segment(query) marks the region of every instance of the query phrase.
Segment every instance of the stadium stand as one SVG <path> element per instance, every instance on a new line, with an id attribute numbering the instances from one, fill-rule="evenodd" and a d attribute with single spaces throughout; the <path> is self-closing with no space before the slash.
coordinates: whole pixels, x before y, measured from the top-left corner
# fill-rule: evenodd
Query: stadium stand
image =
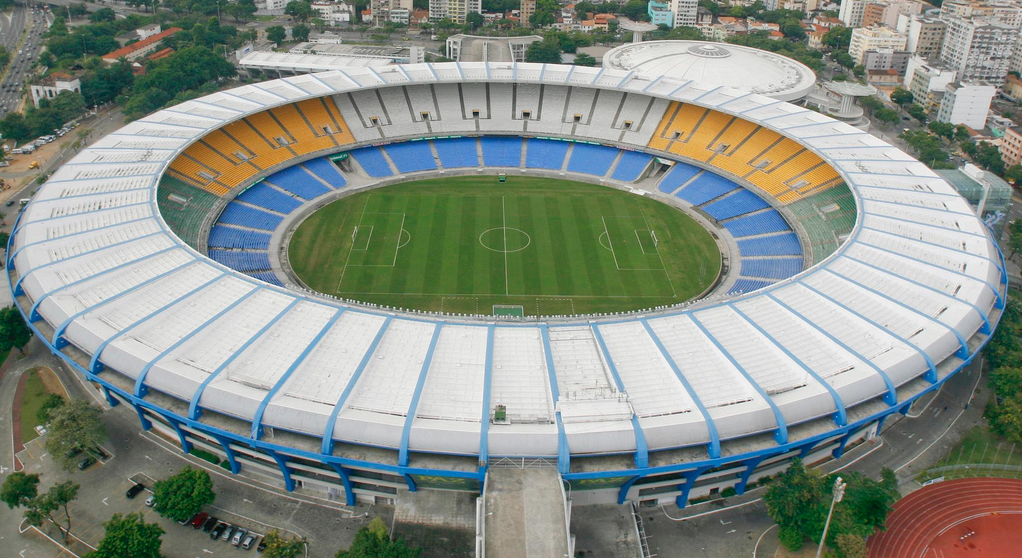
<path id="1" fill-rule="evenodd" d="M 632 182 L 638 179 L 644 170 L 649 166 L 652 156 L 644 153 L 629 151 L 623 151 L 619 160 L 612 174 L 612 179 L 627 182 Z"/>
<path id="2" fill-rule="evenodd" d="M 363 170 L 370 176 L 376 178 L 380 178 L 390 176 L 393 174 L 379 147 L 363 147 L 350 152 L 350 155 L 361 165 Z"/>
<path id="3" fill-rule="evenodd" d="M 271 236 L 270 234 L 240 229 L 224 225 L 216 225 L 211 230 L 208 241 L 208 246 L 222 248 L 245 249 L 268 249 Z"/>
<path id="4" fill-rule="evenodd" d="M 740 188 L 737 184 L 725 178 L 715 174 L 709 173 L 703 173 L 674 195 L 696 206 L 701 205 Z"/>
<path id="5" fill-rule="evenodd" d="M 740 272 L 741 277 L 751 277 L 775 279 L 784 279 L 795 275 L 802 270 L 803 262 L 802 258 L 765 258 L 761 259 L 745 259 L 741 260 Z"/>
<path id="6" fill-rule="evenodd" d="M 244 191 L 236 199 L 243 202 L 254 205 L 283 214 L 287 214 L 301 206 L 302 202 L 295 198 L 286 194 L 280 192 L 264 182 L 260 182 Z"/>
<path id="7" fill-rule="evenodd" d="M 205 190 L 166 174 L 161 179 L 157 192 L 157 201 L 160 212 L 170 229 L 189 245 L 193 248 L 198 248 L 202 223 L 218 202 L 219 198 Z"/>
<path id="8" fill-rule="evenodd" d="M 774 283 L 760 280 L 746 279 L 740 279 L 729 289 L 728 294 L 749 293 L 770 285 Z"/>
<path id="9" fill-rule="evenodd" d="M 522 138 L 514 137 L 497 136 L 499 137 L 484 137 L 480 138 L 484 164 L 493 167 L 519 167 L 521 163 L 522 147 Z"/>
<path id="10" fill-rule="evenodd" d="M 660 181 L 657 188 L 662 192 L 667 193 L 672 193 L 690 180 L 703 170 L 687 163 L 675 162 L 673 166 L 664 176 Z"/>
<path id="11" fill-rule="evenodd" d="M 620 152 L 617 148 L 605 146 L 580 143 L 575 143 L 567 167 L 568 171 L 599 176 L 605 176 L 609 169 Z"/>
<path id="12" fill-rule="evenodd" d="M 556 141 L 531 138 L 527 140 L 526 149 L 526 167 L 553 170 L 559 170 L 563 168 L 566 155 L 571 143 L 564 141 Z"/>
<path id="13" fill-rule="evenodd" d="M 288 191 L 307 200 L 310 200 L 321 195 L 328 193 L 330 190 L 320 182 L 313 177 L 309 172 L 300 165 L 296 165 L 282 170 L 266 178 L 266 182 L 270 183 L 277 187 Z"/>
<path id="14" fill-rule="evenodd" d="M 328 157 L 323 157 L 306 161 L 301 165 L 306 171 L 315 176 L 335 189 L 346 187 L 347 182 L 340 170 L 330 161 Z M 308 199 L 312 199 L 302 195 Z"/>
<path id="15" fill-rule="evenodd" d="M 710 203 L 702 207 L 703 211 L 709 214 L 719 221 L 731 218 L 761 209 L 769 207 L 769 204 L 751 191 L 743 189 L 738 189 L 733 193 Z"/>
<path id="16" fill-rule="evenodd" d="M 706 115 L 695 129 L 691 133 L 688 138 L 682 138 L 680 142 L 676 142 L 671 145 L 671 151 L 706 162 L 713 154 L 709 147 L 713 140 L 718 137 L 733 117 L 717 111 L 707 111 Z"/>
<path id="17" fill-rule="evenodd" d="M 292 140 L 292 148 L 299 156 L 316 151 L 336 147 L 337 143 L 331 135 L 324 134 L 321 130 L 318 134 L 311 124 L 293 104 L 289 104 L 273 108 L 268 111 L 275 121 L 281 123 L 281 128 L 288 132 Z"/>
<path id="18" fill-rule="evenodd" d="M 793 233 L 786 233 L 773 236 L 742 239 L 737 240 L 740 253 L 743 257 L 748 256 L 765 256 L 798 255 L 802 254 L 801 248 L 797 236 Z"/>
<path id="19" fill-rule="evenodd" d="M 839 244 L 839 238 L 849 234 L 854 226 L 856 218 L 855 202 L 848 188 L 831 188 L 787 206 L 802 227 L 808 237 L 811 249 L 812 261 L 819 262 L 835 251 Z"/>
<path id="20" fill-rule="evenodd" d="M 208 255 L 214 260 L 233 269 L 241 271 L 249 271 L 270 270 L 270 265 L 267 252 L 251 252 L 237 251 L 209 250 Z"/>
<path id="21" fill-rule="evenodd" d="M 434 140 L 433 144 L 439 156 L 441 164 L 444 168 L 455 168 L 476 167 L 480 166 L 478 154 L 477 140 L 474 138 L 454 138 L 450 139 Z"/>
<path id="22" fill-rule="evenodd" d="M 259 279 L 266 282 L 274 285 L 284 287 L 283 283 L 279 280 L 275 274 L 270 271 L 260 271 L 256 272 L 247 272 L 246 274 L 254 278 Z"/>
<path id="23" fill-rule="evenodd" d="M 670 151 L 669 146 L 675 141 L 685 141 L 694 128 L 708 111 L 708 109 L 689 104 L 683 104 L 673 100 L 668 107 L 657 130 L 649 142 L 649 147 L 663 151 Z"/>
<path id="24" fill-rule="evenodd" d="M 221 223 L 227 223 L 257 229 L 272 231 L 279 225 L 283 218 L 280 216 L 264 211 L 242 205 L 238 203 L 229 203 L 221 214 L 218 220 Z"/>
<path id="25" fill-rule="evenodd" d="M 789 225 L 777 211 L 771 210 L 726 221 L 723 224 L 734 237 L 742 237 L 790 230 Z"/>
<path id="26" fill-rule="evenodd" d="M 390 144 L 383 148 L 399 171 L 403 173 L 431 170 L 436 170 L 437 166 L 428 141 L 415 141 Z"/>

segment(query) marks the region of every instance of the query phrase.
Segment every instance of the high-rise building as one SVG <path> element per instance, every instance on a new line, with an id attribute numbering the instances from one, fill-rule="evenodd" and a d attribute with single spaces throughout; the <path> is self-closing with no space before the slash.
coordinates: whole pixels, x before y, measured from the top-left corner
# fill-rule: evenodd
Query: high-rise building
<path id="1" fill-rule="evenodd" d="M 674 17 L 674 23 L 673 27 L 685 26 L 694 27 L 696 23 L 698 7 L 698 0 L 671 0 L 670 4 Z"/>
<path id="2" fill-rule="evenodd" d="M 909 62 L 906 72 L 905 79 L 906 88 L 913 94 L 913 102 L 919 104 L 928 112 L 934 112 L 939 106 L 947 85 L 955 80 L 955 72 L 937 64 L 931 64 L 919 57 L 913 57 Z"/>
<path id="3" fill-rule="evenodd" d="M 953 17 L 947 20 L 947 27 L 941 52 L 941 59 L 946 66 L 956 71 L 958 80 L 981 81 L 999 86 L 1003 83 L 1011 62 L 1013 51 L 1019 35 L 1018 28 L 992 18 L 973 17 L 969 18 Z"/>
<path id="4" fill-rule="evenodd" d="M 852 32 L 851 39 L 848 51 L 856 64 L 862 64 L 864 56 L 867 51 L 887 50 L 900 51 L 905 50 L 906 40 L 906 35 L 885 27 L 870 27 L 868 28 L 855 28 Z"/>
<path id="5" fill-rule="evenodd" d="M 474 12 L 481 13 L 481 0 L 429 0 L 429 19 L 432 21 L 437 21 L 448 18 L 455 22 L 460 24 L 465 22 L 465 16 L 469 13 Z M 411 8 L 410 1 L 408 8 Z"/>
<path id="6" fill-rule="evenodd" d="M 1022 7 L 1017 0 L 948 0 L 941 5 L 940 18 L 946 21 L 955 18 L 970 18 L 975 17 L 990 18 L 1018 29 L 1022 26 Z"/>
<path id="7" fill-rule="evenodd" d="M 866 5 L 872 3 L 871 0 L 842 0 L 840 4 L 839 15 L 839 19 L 848 27 L 858 27 L 862 25 Z"/>
<path id="8" fill-rule="evenodd" d="M 955 124 L 962 124 L 979 131 L 985 127 L 991 101 L 996 93 L 996 88 L 991 85 L 974 82 L 956 82 L 947 85 L 937 116 L 937 121 Z"/>
<path id="9" fill-rule="evenodd" d="M 999 151 L 1006 167 L 1022 163 L 1022 128 L 1014 126 L 1010 126 L 1005 129 Z"/>
<path id="10" fill-rule="evenodd" d="M 531 26 L 531 20 L 536 8 L 536 0 L 521 0 L 520 5 L 520 22 L 521 26 L 526 27 Z"/>
<path id="11" fill-rule="evenodd" d="M 370 4 L 373 25 L 380 26 L 391 20 L 391 10 L 407 10 L 403 13 L 408 14 L 413 8 L 411 0 L 371 0 Z"/>
<path id="12" fill-rule="evenodd" d="M 906 51 L 926 59 L 939 56 L 947 25 L 943 20 L 913 14 L 909 15 L 901 14 L 898 19 L 897 30 L 906 34 Z"/>

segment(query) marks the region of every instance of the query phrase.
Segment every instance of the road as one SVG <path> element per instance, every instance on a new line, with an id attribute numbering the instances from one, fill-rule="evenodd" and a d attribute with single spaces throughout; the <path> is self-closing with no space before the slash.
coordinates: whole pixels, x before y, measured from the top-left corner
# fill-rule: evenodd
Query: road
<path id="1" fill-rule="evenodd" d="M 9 20 L 6 16 L 0 16 L 4 24 L 0 32 L 1 42 L 11 54 L 11 62 L 0 84 L 0 117 L 16 110 L 34 63 L 39 54 L 43 39 L 42 36 L 49 25 L 46 13 L 37 8 L 30 8 L 23 4 L 16 4 Z M 22 34 L 26 29 L 28 34 Z"/>

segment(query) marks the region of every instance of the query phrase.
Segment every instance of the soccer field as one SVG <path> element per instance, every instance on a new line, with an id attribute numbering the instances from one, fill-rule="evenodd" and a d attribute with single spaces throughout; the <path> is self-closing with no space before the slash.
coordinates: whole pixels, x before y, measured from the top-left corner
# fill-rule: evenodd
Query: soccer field
<path id="1" fill-rule="evenodd" d="M 343 198 L 319 210 L 300 224 L 289 245 L 291 267 L 310 288 L 341 297 L 391 306 L 454 313 L 550 315 L 622 311 L 682 302 L 700 294 L 717 276 L 722 259 L 710 234 L 684 213 L 657 201 L 614 189 L 571 181 L 531 177 L 510 177 L 502 185 L 494 175 L 429 179 L 376 189 Z"/>

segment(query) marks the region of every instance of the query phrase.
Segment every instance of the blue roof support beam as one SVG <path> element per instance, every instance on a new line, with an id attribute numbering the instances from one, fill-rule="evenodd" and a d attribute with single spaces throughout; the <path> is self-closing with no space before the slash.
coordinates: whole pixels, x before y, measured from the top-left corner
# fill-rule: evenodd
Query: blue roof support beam
<path id="1" fill-rule="evenodd" d="M 631 420 L 636 441 L 635 463 L 637 468 L 644 468 L 648 467 L 648 449 L 642 428 L 637 416 L 633 410 Z M 627 394 L 621 379 L 601 333 L 597 324 L 592 324 L 591 328 L 602 352 L 607 365 L 614 379 L 616 385 L 619 392 Z"/>
<path id="2" fill-rule="evenodd" d="M 647 318 L 640 318 L 640 321 L 660 352 L 679 380 L 702 415 L 707 426 L 709 442 L 708 447 L 708 454 L 711 459 L 718 459 L 721 454 L 720 438 L 714 422 L 707 409 L 703 404 L 695 391 L 677 364 L 669 354 L 662 342 L 649 324 Z"/>
<path id="3" fill-rule="evenodd" d="M 260 403 L 254 415 L 252 422 L 251 437 L 256 440 L 260 439 L 262 434 L 262 418 L 269 403 L 294 372 L 316 347 L 325 335 L 334 325 L 346 309 L 341 308 L 337 310 L 318 333 L 278 379 Z"/>
<path id="4" fill-rule="evenodd" d="M 774 414 L 777 427 L 774 434 L 775 441 L 779 444 L 788 444 L 788 435 L 786 422 L 781 412 L 772 399 L 766 392 L 738 362 L 724 348 L 712 335 L 696 316 L 694 312 L 688 315 L 692 321 L 700 330 L 703 334 L 731 364 L 749 383 L 769 406 Z"/>
<path id="5" fill-rule="evenodd" d="M 896 389 L 889 377 L 882 369 L 846 344 L 841 341 L 827 331 L 811 321 L 775 296 L 770 292 L 765 292 L 764 295 L 796 317 L 813 329 L 823 335 L 843 349 L 874 370 L 884 383 L 886 388 L 886 392 L 884 396 L 884 402 L 893 407 L 898 405 Z"/>
<path id="6" fill-rule="evenodd" d="M 737 494 L 742 495 L 745 491 L 750 478 L 758 465 L 768 456 L 762 455 L 745 461 L 746 468 L 739 477 L 739 481 L 734 487 Z"/>
<path id="7" fill-rule="evenodd" d="M 58 326 L 54 330 L 51 342 L 58 350 L 68 345 L 68 341 L 63 336 L 68 326 L 76 319 L 82 316 L 119 299 L 139 289 L 169 276 L 195 263 L 199 258 L 195 259 L 157 275 L 125 290 L 107 298 L 74 314 L 65 320 Z"/>
<path id="8" fill-rule="evenodd" d="M 144 409 L 142 406 L 133 403 L 132 406 L 136 412 L 140 421 L 141 426 L 144 431 L 149 431 L 152 427 L 152 423 L 150 419 L 145 415 Z"/>
<path id="9" fill-rule="evenodd" d="M 271 457 L 278 465 L 281 471 L 287 492 L 294 492 L 295 484 L 291 475 L 286 456 L 267 448 L 262 448 L 262 451 Z"/>
<path id="10" fill-rule="evenodd" d="M 230 443 L 230 440 L 214 433 L 210 434 L 218 441 L 226 455 L 232 473 L 237 475 L 240 471 L 240 465 L 236 457 L 236 453 Z"/>
<path id="11" fill-rule="evenodd" d="M 187 299 L 223 278 L 228 273 L 224 272 L 217 276 L 194 288 L 178 298 L 148 314 L 116 332 L 114 335 L 104 340 L 94 352 L 90 360 L 89 368 L 93 373 L 97 373 L 102 370 L 103 366 L 100 361 L 103 352 L 111 343 L 133 330 L 133 329 Z"/>
<path id="12" fill-rule="evenodd" d="M 180 250 L 179 246 L 175 245 L 123 263 L 91 275 L 66 284 L 45 293 L 36 300 L 28 313 L 29 321 L 33 322 L 38 321 L 41 317 L 38 312 L 39 305 L 50 296 L 61 292 L 69 288 L 104 275 L 113 271 L 117 271 L 155 257 L 176 250 Z"/>
<path id="13" fill-rule="evenodd" d="M 540 326 L 541 337 L 543 342 L 546 366 L 548 377 L 554 408 L 557 407 L 559 399 L 559 389 L 551 350 L 551 346 L 549 336 L 549 328 L 545 323 Z M 558 432 L 558 471 L 562 474 L 567 473 L 570 469 L 570 449 L 560 411 L 555 410 L 555 420 Z"/>
<path id="14" fill-rule="evenodd" d="M 347 469 L 336 463 L 330 462 L 329 464 L 339 476 L 345 491 L 345 495 L 346 505 L 353 506 L 356 504 L 356 500 L 350 479 L 350 474 Z"/>
<path id="15" fill-rule="evenodd" d="M 338 416 L 351 392 L 358 381 L 362 373 L 369 362 L 379 343 L 393 320 L 393 316 L 388 316 L 383 323 L 351 377 L 328 418 L 322 440 L 321 449 L 321 453 L 325 455 L 332 455 L 334 442 L 333 434 Z"/>
<path id="16" fill-rule="evenodd" d="M 188 439 L 185 432 L 181 425 L 181 421 L 169 416 L 164 415 L 165 417 L 174 429 L 179 438 L 179 440 L 182 450 L 186 454 L 191 454 L 192 444 Z"/>
<path id="17" fill-rule="evenodd" d="M 687 506 L 694 483 L 710 466 L 706 465 L 693 470 L 687 471 L 684 474 L 685 483 L 680 486 L 681 494 L 676 497 L 676 505 L 681 509 Z"/>
<path id="18" fill-rule="evenodd" d="M 487 336 L 484 366 L 484 372 L 483 389 L 479 452 L 479 465 L 482 469 L 488 466 L 488 429 L 490 422 L 490 411 L 492 387 L 492 376 L 494 341 L 495 327 L 492 323 L 487 326 Z"/>
<path id="19" fill-rule="evenodd" d="M 627 501 L 627 497 L 630 490 L 633 485 L 644 476 L 642 475 L 637 475 L 629 478 L 619 489 L 618 499 L 617 503 L 620 505 Z"/>
<path id="20" fill-rule="evenodd" d="M 936 383 L 938 377 L 935 363 L 929 355 L 917 345 L 911 342 L 887 328 L 882 326 L 873 320 L 850 308 L 820 290 L 805 283 L 801 279 L 798 284 L 845 310 L 858 318 L 883 332 L 907 346 L 915 350 L 924 360 L 928 369 L 926 379 L 932 383 Z"/>
<path id="21" fill-rule="evenodd" d="M 252 295 L 260 290 L 260 287 L 254 287 L 249 291 L 210 318 L 177 341 L 168 347 L 145 365 L 138 375 L 135 382 L 133 393 L 135 397 L 142 398 L 147 394 L 148 390 L 145 384 L 146 377 L 154 365 L 161 360 L 167 355 L 182 345 L 199 332 L 203 330 L 214 322 L 246 300 Z"/>
<path id="22" fill-rule="evenodd" d="M 829 392 L 835 404 L 835 412 L 833 419 L 837 426 L 845 426 L 847 423 L 847 409 L 842 399 L 836 390 L 813 370 L 791 352 L 775 338 L 765 331 L 766 330 L 756 323 L 732 303 L 726 305 L 743 319 L 743 320 L 754 328 L 770 342 L 773 344 Z"/>
<path id="23" fill-rule="evenodd" d="M 442 327 L 442 322 L 436 322 L 433 334 L 426 353 L 406 416 L 402 431 L 402 436 L 399 448 L 398 462 L 399 466 L 404 467 L 408 466 L 409 456 L 409 446 L 411 430 L 424 387 L 430 366 L 440 334 Z"/>
<path id="24" fill-rule="evenodd" d="M 270 329 L 278 321 L 302 300 L 296 297 L 282 310 L 252 336 L 240 347 L 206 377 L 196 390 L 190 401 L 188 413 L 189 420 L 197 420 L 201 413 L 201 409 L 200 405 L 202 396 L 207 386 L 224 370 L 253 343 Z"/>
<path id="25" fill-rule="evenodd" d="M 102 390 L 105 398 L 107 402 L 110 407 L 115 407 L 119 405 L 120 401 L 115 397 L 113 395 L 110 390 L 106 386 L 102 386 Z"/>

